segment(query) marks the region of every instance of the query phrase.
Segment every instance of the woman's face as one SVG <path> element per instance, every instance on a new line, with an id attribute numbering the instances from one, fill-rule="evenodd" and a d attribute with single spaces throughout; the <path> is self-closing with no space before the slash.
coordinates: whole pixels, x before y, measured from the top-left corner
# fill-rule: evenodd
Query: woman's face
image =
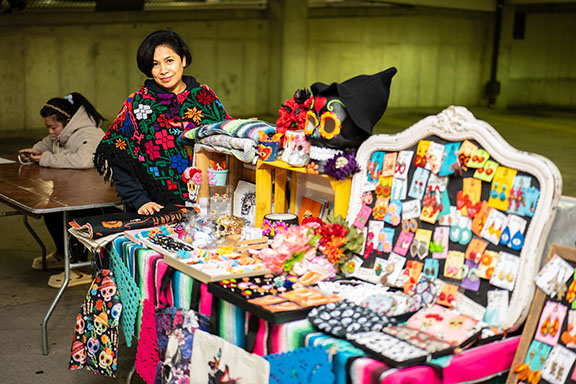
<path id="1" fill-rule="evenodd" d="M 56 139 L 64 129 L 64 125 L 60 122 L 55 119 L 53 114 L 49 116 L 45 117 L 44 118 L 44 122 L 49 132 L 49 135 L 54 139 Z"/>
<path id="2" fill-rule="evenodd" d="M 170 92 L 177 94 L 185 90 L 186 86 L 182 80 L 183 70 L 186 64 L 184 56 L 183 60 L 172 48 L 164 45 L 161 45 L 156 47 L 154 54 L 153 65 L 151 70 L 153 78 L 158 85 Z"/>

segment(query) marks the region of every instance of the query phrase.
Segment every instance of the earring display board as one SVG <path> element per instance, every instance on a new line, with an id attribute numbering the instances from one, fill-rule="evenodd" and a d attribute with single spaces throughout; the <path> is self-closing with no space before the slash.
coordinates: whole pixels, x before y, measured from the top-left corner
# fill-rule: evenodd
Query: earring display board
<path id="1" fill-rule="evenodd" d="M 525 325 L 522 333 L 521 340 L 515 355 L 506 384 L 514 384 L 520 382 L 527 382 L 533 384 L 544 382 L 553 384 L 566 383 L 576 383 L 576 370 L 574 364 L 576 360 L 576 303 L 574 299 L 576 295 L 576 249 L 553 244 L 550 248 L 546 264 L 536 277 L 537 290 Z"/>
<path id="2" fill-rule="evenodd" d="M 478 120 L 464 107 L 451 106 L 440 113 L 423 119 L 404 131 L 394 135 L 375 135 L 366 140 L 358 150 L 357 161 L 361 169 L 353 178 L 347 221 L 364 231 L 366 239 L 362 253 L 355 256 L 344 269 L 350 276 L 373 282 L 379 282 L 411 292 L 423 278 L 436 284 L 436 303 L 455 309 L 487 324 L 506 331 L 516 330 L 525 320 L 534 291 L 533 281 L 539 267 L 544 246 L 554 218 L 561 193 L 562 179 L 557 167 L 549 160 L 539 155 L 520 151 L 512 147 L 488 123 Z"/>

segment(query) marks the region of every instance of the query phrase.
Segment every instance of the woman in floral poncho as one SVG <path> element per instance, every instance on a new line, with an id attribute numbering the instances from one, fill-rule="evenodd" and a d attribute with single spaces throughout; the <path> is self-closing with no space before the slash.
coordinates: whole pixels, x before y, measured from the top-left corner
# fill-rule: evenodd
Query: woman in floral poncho
<path id="1" fill-rule="evenodd" d="M 178 140 L 180 133 L 204 124 L 214 123 L 231 118 L 218 98 L 207 85 L 200 85 L 192 76 L 183 76 L 183 71 L 191 62 L 192 57 L 189 48 L 179 35 L 172 31 L 162 30 L 151 33 L 140 45 L 137 55 L 138 68 L 151 79 L 146 80 L 142 88 L 129 96 L 109 130 L 100 143 L 95 154 L 94 163 L 100 174 L 104 175 L 106 181 L 112 179 L 118 193 L 130 210 L 149 215 L 159 211 L 166 204 L 182 204 L 187 200 L 188 192 L 186 183 L 182 178 L 182 172 L 190 166 L 191 154 Z"/>

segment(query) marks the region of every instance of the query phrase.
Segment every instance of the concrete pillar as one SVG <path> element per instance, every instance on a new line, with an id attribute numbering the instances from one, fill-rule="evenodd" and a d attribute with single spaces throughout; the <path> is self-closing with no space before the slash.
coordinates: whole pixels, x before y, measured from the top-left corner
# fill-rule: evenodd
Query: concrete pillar
<path id="1" fill-rule="evenodd" d="M 306 83 L 307 41 L 308 0 L 269 0 L 270 46 L 271 59 L 270 64 L 270 90 L 268 111 L 276 116 L 281 103 L 292 96 L 297 89 L 308 87 Z"/>

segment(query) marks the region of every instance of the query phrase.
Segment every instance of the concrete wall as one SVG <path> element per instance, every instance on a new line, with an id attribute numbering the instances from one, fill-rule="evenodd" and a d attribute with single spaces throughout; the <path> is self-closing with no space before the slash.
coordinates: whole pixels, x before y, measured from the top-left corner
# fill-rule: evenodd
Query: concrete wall
<path id="1" fill-rule="evenodd" d="M 246 19 L 235 21 L 224 20 L 213 21 L 134 23 L 63 25 L 0 27 L 0 81 L 5 91 L 0 94 L 0 131 L 25 130 L 35 130 L 42 127 L 39 110 L 49 98 L 77 91 L 85 95 L 109 121 L 113 119 L 128 95 L 141 87 L 145 77 L 136 67 L 136 51 L 143 38 L 154 30 L 171 27 L 189 43 L 193 56 L 192 64 L 185 71 L 213 89 L 233 116 L 265 114 L 268 97 L 268 52 L 267 21 L 260 19 Z"/>
<path id="2" fill-rule="evenodd" d="M 193 51 L 193 62 L 187 72 L 213 88 L 233 117 L 276 116 L 278 107 L 298 87 L 308 87 L 316 81 L 326 82 L 342 81 L 359 74 L 375 73 L 391 66 L 399 68 L 392 87 L 389 107 L 443 107 L 453 104 L 469 106 L 485 105 L 484 87 L 490 76 L 493 24 L 493 13 L 426 9 L 399 9 L 383 10 L 379 8 L 312 9 L 307 12 L 298 7 L 297 13 L 286 17 L 292 24 L 278 27 L 278 12 L 291 12 L 290 2 L 284 0 L 283 6 L 275 11 L 230 12 L 127 13 L 64 15 L 8 15 L 0 17 L 0 79 L 4 92 L 0 92 L 0 133 L 10 135 L 44 128 L 37 111 L 51 97 L 77 90 L 87 96 L 108 119 L 113 119 L 127 95 L 140 87 L 144 77 L 137 69 L 135 61 L 136 49 L 144 36 L 156 29 L 172 27 L 188 41 Z M 505 13 L 498 80 L 502 81 L 502 93 L 498 98 L 497 107 L 521 105 L 544 105 L 576 108 L 576 13 L 529 14 L 527 20 L 526 38 L 521 41 L 511 39 L 512 12 Z M 307 60 L 287 60 L 301 53 Z M 307 21 L 297 17 L 308 14 Z"/>
<path id="3" fill-rule="evenodd" d="M 518 40 L 512 39 L 513 12 L 506 12 L 501 47 L 501 62 L 499 76 L 502 80 L 503 92 L 498 105 L 503 107 L 518 106 L 567 108 L 572 109 L 576 108 L 576 12 L 527 13 L 524 39 Z"/>
<path id="4" fill-rule="evenodd" d="M 490 53 L 492 30 L 489 13 L 444 13 L 423 14 L 416 12 L 402 12 L 375 17 L 312 19 L 309 26 L 309 53 L 307 79 L 310 84 L 316 81 L 326 82 L 341 81 L 356 75 L 375 73 L 392 66 L 397 67 L 399 73 L 393 78 L 389 107 L 433 107 L 453 104 L 464 105 L 478 105 L 483 103 L 483 87 L 489 73 Z"/>

